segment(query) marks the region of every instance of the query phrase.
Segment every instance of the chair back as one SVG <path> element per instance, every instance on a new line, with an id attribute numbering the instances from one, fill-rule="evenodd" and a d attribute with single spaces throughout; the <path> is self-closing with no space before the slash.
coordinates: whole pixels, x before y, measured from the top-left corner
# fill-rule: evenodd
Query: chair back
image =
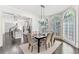
<path id="1" fill-rule="evenodd" d="M 28 33 L 27 37 L 28 39 L 28 43 L 30 44 L 34 43 L 32 41 L 31 33 Z"/>
<path id="2" fill-rule="evenodd" d="M 51 38 L 51 42 L 54 43 L 55 39 L 54 41 L 55 36 L 53 31 Z"/>
<path id="3" fill-rule="evenodd" d="M 52 33 L 48 33 L 47 36 L 46 41 L 47 45 L 49 41 L 50 42 L 52 38 Z"/>

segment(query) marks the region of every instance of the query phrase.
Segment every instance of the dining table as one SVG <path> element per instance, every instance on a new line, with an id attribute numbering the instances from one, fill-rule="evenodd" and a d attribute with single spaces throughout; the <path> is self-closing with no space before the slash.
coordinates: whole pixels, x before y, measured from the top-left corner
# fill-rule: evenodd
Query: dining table
<path id="1" fill-rule="evenodd" d="M 40 40 L 44 40 L 43 39 L 47 37 L 45 36 L 35 36 L 35 37 L 38 41 L 38 54 L 40 51 L 40 42 L 41 44 Z"/>

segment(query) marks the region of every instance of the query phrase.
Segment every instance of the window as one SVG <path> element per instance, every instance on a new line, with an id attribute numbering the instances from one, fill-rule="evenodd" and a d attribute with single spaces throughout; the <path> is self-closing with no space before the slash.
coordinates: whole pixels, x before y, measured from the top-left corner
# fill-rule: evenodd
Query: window
<path id="1" fill-rule="evenodd" d="M 54 16 L 52 19 L 52 24 L 51 22 L 52 28 L 51 26 L 52 30 L 51 28 L 52 32 L 53 32 L 58 36 L 62 35 L 60 34 L 61 30 L 60 20 L 61 22 L 61 20 L 59 16 L 57 15 L 58 16 Z"/>
<path id="2" fill-rule="evenodd" d="M 40 30 L 39 28 L 40 32 L 41 33 L 46 34 L 48 31 L 48 19 L 44 19 L 40 21 L 39 20 L 39 24 Z"/>
<path id="3" fill-rule="evenodd" d="M 76 14 L 74 9 L 68 9 L 64 14 L 63 29 L 63 35 L 65 40 L 72 44 L 75 44 L 75 28 L 76 30 L 75 25 L 75 18 Z"/>

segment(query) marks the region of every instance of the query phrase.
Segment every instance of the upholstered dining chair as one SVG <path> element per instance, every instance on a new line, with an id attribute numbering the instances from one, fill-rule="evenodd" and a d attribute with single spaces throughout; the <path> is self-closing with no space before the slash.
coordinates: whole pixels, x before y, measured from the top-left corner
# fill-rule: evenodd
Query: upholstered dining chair
<path id="1" fill-rule="evenodd" d="M 46 38 L 45 45 L 46 51 L 48 47 L 49 49 L 54 43 L 54 33 L 50 32 L 52 33 L 48 33 Z"/>
<path id="2" fill-rule="evenodd" d="M 51 46 L 54 44 L 55 40 L 55 35 L 53 31 L 52 33 L 51 42 Z"/>
<path id="3" fill-rule="evenodd" d="M 28 44 L 29 42 L 28 50 L 29 48 L 31 52 L 32 52 L 35 45 L 37 45 L 37 43 L 32 40 L 32 38 L 31 33 L 28 33 L 27 37 L 28 39 Z"/>

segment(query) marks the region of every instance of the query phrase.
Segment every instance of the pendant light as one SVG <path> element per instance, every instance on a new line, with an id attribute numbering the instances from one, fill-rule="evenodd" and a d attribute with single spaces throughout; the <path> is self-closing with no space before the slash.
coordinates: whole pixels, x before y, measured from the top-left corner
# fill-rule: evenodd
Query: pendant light
<path id="1" fill-rule="evenodd" d="M 40 5 L 41 7 L 41 21 L 44 21 L 45 15 L 45 13 L 43 12 L 45 12 L 44 8 L 45 10 L 45 6 L 44 5 Z"/>
<path id="2" fill-rule="evenodd" d="M 45 26 L 46 22 L 45 15 L 45 6 L 44 5 L 40 5 L 41 7 L 41 18 L 39 22 L 40 24 L 40 33 L 43 34 L 45 33 Z"/>

